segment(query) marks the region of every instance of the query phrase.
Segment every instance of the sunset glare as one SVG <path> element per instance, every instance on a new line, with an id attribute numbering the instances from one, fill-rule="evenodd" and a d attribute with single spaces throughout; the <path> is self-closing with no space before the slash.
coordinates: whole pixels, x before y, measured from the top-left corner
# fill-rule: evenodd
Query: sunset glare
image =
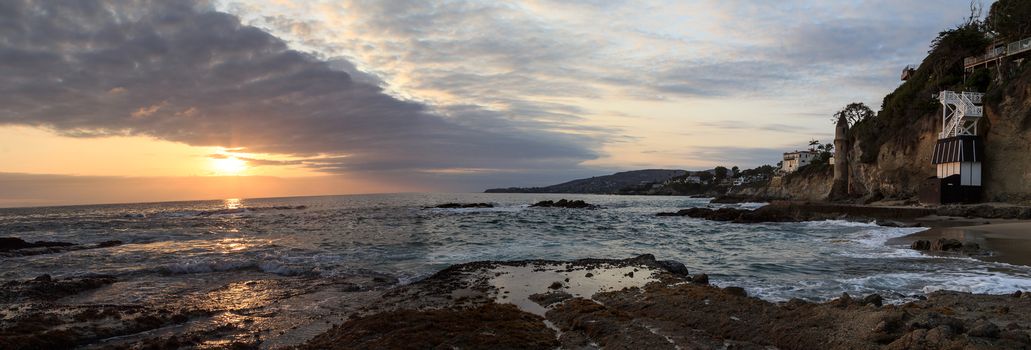
<path id="1" fill-rule="evenodd" d="M 247 162 L 235 157 L 226 157 L 228 158 L 215 159 L 211 159 L 211 165 L 215 175 L 240 175 L 248 169 Z"/>

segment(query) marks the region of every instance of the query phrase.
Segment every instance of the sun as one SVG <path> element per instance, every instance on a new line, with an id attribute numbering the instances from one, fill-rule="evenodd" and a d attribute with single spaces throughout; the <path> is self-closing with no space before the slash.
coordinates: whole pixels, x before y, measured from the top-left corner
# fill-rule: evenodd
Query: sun
<path id="1" fill-rule="evenodd" d="M 220 158 L 212 159 L 212 168 L 217 175 L 238 175 L 245 171 L 248 167 L 246 161 L 233 157 L 228 157 L 224 158 Z"/>

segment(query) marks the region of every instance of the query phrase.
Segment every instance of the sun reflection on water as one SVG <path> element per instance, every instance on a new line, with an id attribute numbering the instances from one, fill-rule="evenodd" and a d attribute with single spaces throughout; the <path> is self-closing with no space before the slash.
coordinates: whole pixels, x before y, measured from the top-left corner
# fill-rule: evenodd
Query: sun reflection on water
<path id="1" fill-rule="evenodd" d="M 232 198 L 228 199 L 225 199 L 224 202 L 226 209 L 238 209 L 242 207 L 242 200 L 238 198 Z"/>

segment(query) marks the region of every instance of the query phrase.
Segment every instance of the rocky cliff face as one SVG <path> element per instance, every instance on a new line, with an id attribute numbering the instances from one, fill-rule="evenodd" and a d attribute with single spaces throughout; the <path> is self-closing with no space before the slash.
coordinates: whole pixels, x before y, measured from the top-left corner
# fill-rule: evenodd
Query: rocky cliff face
<path id="1" fill-rule="evenodd" d="M 1020 69 L 1022 73 L 1009 79 L 999 78 L 989 88 L 985 105 L 985 115 L 979 127 L 979 132 L 984 139 L 986 159 L 983 163 L 983 175 L 984 201 L 1021 203 L 1031 201 L 1031 69 L 1026 63 L 1023 67 L 1012 66 L 1007 69 Z M 930 160 L 941 122 L 940 110 L 914 117 L 901 135 L 916 140 L 890 140 L 880 145 L 876 163 L 850 162 L 853 196 L 875 196 L 879 194 L 887 198 L 904 199 L 915 197 L 924 179 L 935 176 L 935 170 Z M 863 153 L 862 140 L 853 138 L 850 153 L 850 159 L 860 159 Z"/>
<path id="2" fill-rule="evenodd" d="M 833 175 L 830 168 L 819 171 L 795 174 L 772 180 L 767 186 L 748 187 L 736 188 L 728 194 L 739 198 L 753 198 L 757 200 L 788 199 L 797 200 L 820 201 L 826 200 L 831 191 Z"/>
<path id="3" fill-rule="evenodd" d="M 1024 74 L 1016 80 L 1010 83 L 1007 89 L 1001 93 L 1000 103 L 986 105 L 986 121 L 987 131 L 984 135 L 986 149 L 985 153 L 984 188 L 986 201 L 1013 202 L 1031 202 L 1031 69 L 1025 61 Z"/>
<path id="4" fill-rule="evenodd" d="M 889 198 L 904 199 L 916 196 L 923 181 L 929 177 L 935 176 L 935 167 L 930 163 L 940 124 L 940 115 L 933 113 L 916 118 L 909 128 L 908 135 L 916 140 L 892 140 L 880 145 L 876 163 L 864 163 L 857 161 L 863 157 L 863 140 L 852 138 L 849 153 L 849 163 L 851 195 L 855 197 L 870 197 L 883 196 Z"/>

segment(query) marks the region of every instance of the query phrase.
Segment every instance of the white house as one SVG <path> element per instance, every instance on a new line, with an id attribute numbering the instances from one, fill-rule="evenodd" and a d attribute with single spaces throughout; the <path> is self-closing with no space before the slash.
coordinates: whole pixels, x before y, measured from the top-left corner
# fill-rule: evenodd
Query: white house
<path id="1" fill-rule="evenodd" d="M 790 173 L 796 171 L 803 166 L 810 164 L 821 152 L 808 150 L 806 151 L 797 151 L 784 153 L 784 156 L 781 169 L 784 173 Z"/>

